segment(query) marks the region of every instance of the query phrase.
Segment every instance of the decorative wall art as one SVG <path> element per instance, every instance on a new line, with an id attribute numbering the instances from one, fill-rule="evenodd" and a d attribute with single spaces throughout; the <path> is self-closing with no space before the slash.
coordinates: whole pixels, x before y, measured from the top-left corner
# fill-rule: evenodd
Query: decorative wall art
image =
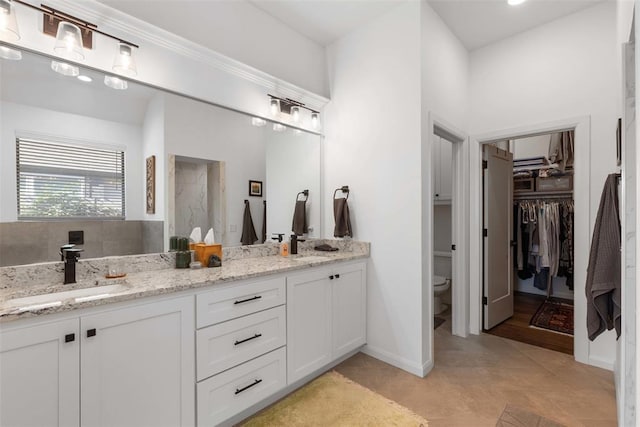
<path id="1" fill-rule="evenodd" d="M 155 214 L 155 156 L 153 155 L 146 159 L 146 214 Z"/>

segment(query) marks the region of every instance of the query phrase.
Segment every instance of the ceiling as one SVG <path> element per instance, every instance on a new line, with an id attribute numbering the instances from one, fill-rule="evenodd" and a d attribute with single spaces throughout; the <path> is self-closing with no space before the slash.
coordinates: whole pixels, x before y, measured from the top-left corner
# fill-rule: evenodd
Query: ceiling
<path id="1" fill-rule="evenodd" d="M 473 50 L 594 5 L 599 2 L 613 0 L 529 0 L 519 6 L 509 6 L 505 0 L 426 0 L 462 42 L 468 50 Z M 299 33 L 323 46 L 327 46 L 359 26 L 403 3 L 416 0 L 244 0 L 265 12 Z M 98 0 L 112 7 L 206 46 L 208 38 L 206 32 L 202 34 L 195 32 L 198 28 L 205 29 L 213 24 L 212 18 L 227 5 L 238 4 L 239 0 L 168 0 L 154 1 L 151 8 L 149 0 Z M 191 27 L 183 25 L 186 18 L 190 21 Z M 235 8 L 231 13 L 237 13 Z"/>

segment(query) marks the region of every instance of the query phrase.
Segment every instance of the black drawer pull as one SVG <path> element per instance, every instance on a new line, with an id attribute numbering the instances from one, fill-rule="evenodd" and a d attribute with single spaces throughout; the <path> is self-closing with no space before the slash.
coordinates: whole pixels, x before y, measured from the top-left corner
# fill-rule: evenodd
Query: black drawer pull
<path id="1" fill-rule="evenodd" d="M 66 334 L 65 337 L 65 343 L 72 342 L 75 340 L 75 334 L 73 333 L 69 334 Z"/>
<path id="2" fill-rule="evenodd" d="M 262 382 L 262 379 L 256 379 L 253 383 L 240 389 L 236 389 L 235 393 L 236 395 L 258 384 Z"/>
<path id="3" fill-rule="evenodd" d="M 340 274 L 336 274 L 335 277 L 336 279 L 340 278 Z"/>
<path id="4" fill-rule="evenodd" d="M 234 302 L 234 306 L 236 304 L 240 304 L 256 300 L 260 299 L 263 297 L 260 295 L 256 296 L 254 296 L 254 297 L 243 300 L 237 300 Z"/>
<path id="5" fill-rule="evenodd" d="M 93 329 L 88 329 L 87 332 L 87 338 L 92 337 L 96 335 L 96 330 L 95 328 Z"/>
<path id="6" fill-rule="evenodd" d="M 332 275 L 328 277 L 330 278 L 328 279 L 333 280 L 334 278 L 334 276 Z"/>
<path id="7" fill-rule="evenodd" d="M 262 336 L 262 334 L 258 333 L 253 336 L 239 341 L 235 341 L 234 345 L 238 345 L 254 339 L 258 338 Z"/>

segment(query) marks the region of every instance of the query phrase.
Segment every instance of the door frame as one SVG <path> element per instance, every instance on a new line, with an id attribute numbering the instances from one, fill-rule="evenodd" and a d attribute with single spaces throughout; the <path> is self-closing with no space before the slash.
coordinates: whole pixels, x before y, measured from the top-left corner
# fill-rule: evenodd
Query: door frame
<path id="1" fill-rule="evenodd" d="M 456 244 L 456 251 L 452 255 L 452 281 L 452 334 L 462 337 L 467 337 L 469 332 L 469 309 L 468 288 L 463 284 L 468 283 L 468 219 L 466 215 L 468 204 L 467 192 L 469 179 L 468 156 L 468 135 L 433 112 L 428 112 L 427 126 L 424 130 L 426 137 L 426 145 L 423 152 L 428 153 L 428 173 L 423 181 L 423 196 L 426 201 L 423 211 L 423 251 L 422 274 L 424 287 L 423 308 L 423 323 L 427 337 L 423 342 L 431 342 L 431 356 L 429 360 L 433 361 L 433 271 L 434 243 L 433 234 L 434 200 L 432 185 L 433 173 L 431 165 L 432 158 L 433 136 L 437 127 L 439 133 L 446 135 L 446 138 L 452 145 L 452 244 Z"/>
<path id="2" fill-rule="evenodd" d="M 469 270 L 469 290 L 470 304 L 469 308 L 470 332 L 477 335 L 481 333 L 482 321 L 482 198 L 481 176 L 482 170 L 482 145 L 507 139 L 513 139 L 571 130 L 575 131 L 574 186 L 574 201 L 575 211 L 584 213 L 574 218 L 574 248 L 588 248 L 590 241 L 590 214 L 590 162 L 591 120 L 590 116 L 581 116 L 556 121 L 527 125 L 471 136 L 469 144 L 469 171 L 471 179 L 469 183 L 469 219 L 470 241 Z M 584 249 L 574 252 L 574 317 L 578 319 L 586 319 L 586 309 L 587 305 L 584 287 L 588 262 L 589 251 Z M 589 346 L 586 322 L 574 322 L 574 357 L 578 362 L 605 367 L 600 361 L 589 359 Z M 473 183 L 473 176 L 478 178 Z"/>

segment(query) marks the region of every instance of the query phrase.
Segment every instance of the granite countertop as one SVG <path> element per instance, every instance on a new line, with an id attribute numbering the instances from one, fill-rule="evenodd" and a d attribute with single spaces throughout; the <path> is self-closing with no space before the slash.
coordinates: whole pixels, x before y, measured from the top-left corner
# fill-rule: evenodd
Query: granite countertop
<path id="1" fill-rule="evenodd" d="M 82 278 L 75 284 L 54 284 L 21 286 L 18 282 L 0 289 L 0 323 L 41 315 L 70 311 L 77 309 L 98 306 L 145 297 L 168 294 L 185 290 L 210 287 L 219 284 L 309 268 L 344 261 L 355 260 L 369 257 L 369 244 L 355 247 L 348 251 L 324 252 L 305 250 L 296 255 L 286 257 L 271 255 L 225 260 L 220 268 L 184 269 L 167 268 L 148 271 L 129 272 L 124 278 L 107 279 L 102 275 L 96 275 L 92 278 Z M 103 294 L 98 297 L 90 296 L 84 300 L 76 301 L 77 295 L 64 295 L 53 299 L 55 305 L 51 305 L 51 298 L 46 301 L 15 302 L 15 299 L 40 295 L 48 296 L 53 293 L 71 291 L 109 285 L 122 285 L 114 293 Z"/>

